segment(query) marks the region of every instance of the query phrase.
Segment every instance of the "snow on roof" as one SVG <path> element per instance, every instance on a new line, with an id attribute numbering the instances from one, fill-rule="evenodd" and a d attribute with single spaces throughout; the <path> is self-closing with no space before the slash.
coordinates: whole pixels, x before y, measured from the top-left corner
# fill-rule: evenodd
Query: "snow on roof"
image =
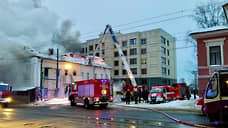
<path id="1" fill-rule="evenodd" d="M 203 29 L 203 28 L 196 30 L 192 31 L 190 35 L 202 33 L 207 32 L 216 31 L 226 29 L 228 29 L 228 26 L 226 25 L 222 25 L 224 26 L 217 26 L 208 28 L 204 29 L 206 28 Z"/>
<path id="2" fill-rule="evenodd" d="M 59 57 L 59 61 L 68 62 L 80 64 L 85 65 L 89 65 L 89 58 L 93 57 L 91 56 L 87 56 L 85 57 L 80 54 L 76 54 L 68 53 L 64 55 Z M 95 56 L 95 60 L 96 61 L 92 62 L 93 67 L 94 66 L 105 68 L 112 68 L 112 67 L 106 64 L 102 58 Z M 37 57 L 45 58 L 48 59 L 55 60 L 57 59 L 56 55 L 38 54 L 40 55 L 37 55 Z"/>

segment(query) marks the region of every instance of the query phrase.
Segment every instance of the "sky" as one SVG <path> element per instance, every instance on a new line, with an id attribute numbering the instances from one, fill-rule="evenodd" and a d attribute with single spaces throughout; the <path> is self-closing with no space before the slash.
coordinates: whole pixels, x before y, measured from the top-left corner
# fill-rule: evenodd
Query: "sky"
<path id="1" fill-rule="evenodd" d="M 112 25 L 114 31 L 119 31 L 122 33 L 127 33 L 131 32 L 148 30 L 157 28 L 161 28 L 163 29 L 175 37 L 176 37 L 176 41 L 177 73 L 177 78 L 180 83 L 180 79 L 184 78 L 189 85 L 193 80 L 193 76 L 192 71 L 196 70 L 197 61 L 196 58 L 196 52 L 193 46 L 193 44 L 186 42 L 186 38 L 189 32 L 194 30 L 194 31 L 199 29 L 192 17 L 193 11 L 195 7 L 204 3 L 209 2 L 209 0 L 90 0 L 92 1 L 84 0 L 42 0 L 42 5 L 57 14 L 60 21 L 68 19 L 72 21 L 74 25 L 74 29 L 78 30 L 81 34 L 80 38 L 81 42 L 85 42 L 87 40 L 96 38 L 100 33 L 104 31 L 105 25 L 108 24 Z M 217 0 L 218 4 L 228 0 Z"/>

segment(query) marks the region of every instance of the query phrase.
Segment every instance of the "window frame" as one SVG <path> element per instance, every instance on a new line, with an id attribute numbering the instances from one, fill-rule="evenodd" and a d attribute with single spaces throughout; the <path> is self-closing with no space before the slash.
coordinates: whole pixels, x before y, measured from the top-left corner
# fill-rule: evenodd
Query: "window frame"
<path id="1" fill-rule="evenodd" d="M 216 76 L 218 76 L 216 72 L 209 81 L 206 89 L 206 98 L 208 99 L 212 99 L 217 97 L 218 95 L 218 77 Z M 216 95 L 214 96 L 208 96 L 209 86 L 211 85 L 212 87 L 212 82 L 211 84 L 212 80 L 214 80 L 215 78 L 216 86 Z"/>

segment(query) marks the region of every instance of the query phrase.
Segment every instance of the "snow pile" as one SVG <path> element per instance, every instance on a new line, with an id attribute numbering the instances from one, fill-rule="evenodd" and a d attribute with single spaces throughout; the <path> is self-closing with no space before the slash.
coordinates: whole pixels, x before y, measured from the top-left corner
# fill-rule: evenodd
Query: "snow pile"
<path id="1" fill-rule="evenodd" d="M 135 104 L 135 102 L 131 102 L 131 104 L 129 105 L 125 104 L 125 102 L 119 103 L 114 103 L 117 105 L 132 107 L 146 108 L 157 109 L 174 110 L 200 110 L 201 108 L 201 106 L 196 106 L 196 103 L 199 98 L 198 95 L 195 100 L 193 95 L 192 95 L 190 100 L 179 100 L 171 101 L 166 103 L 154 104 L 141 103 Z"/>
<path id="2" fill-rule="evenodd" d="M 171 101 L 167 103 L 155 104 L 150 104 L 142 103 L 136 104 L 133 102 L 132 101 L 130 105 L 126 105 L 124 102 L 120 103 L 114 103 L 117 105 L 132 107 L 147 108 L 158 109 L 162 109 L 177 110 L 199 110 L 199 107 L 195 106 L 197 100 L 177 100 L 175 101 Z"/>
<path id="3" fill-rule="evenodd" d="M 51 99 L 42 101 L 38 101 L 32 104 L 33 105 L 39 105 L 52 104 L 52 105 L 55 104 L 68 104 L 71 102 L 67 99 L 69 98 L 55 98 Z"/>

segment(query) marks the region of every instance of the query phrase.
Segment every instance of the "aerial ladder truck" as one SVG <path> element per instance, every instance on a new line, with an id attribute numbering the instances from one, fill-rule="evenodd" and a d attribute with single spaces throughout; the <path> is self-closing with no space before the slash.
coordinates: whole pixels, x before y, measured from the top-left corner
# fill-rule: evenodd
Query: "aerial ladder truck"
<path id="1" fill-rule="evenodd" d="M 107 32 L 108 30 L 110 34 L 113 41 L 115 45 L 118 50 L 119 55 L 124 65 L 125 70 L 126 70 L 129 77 L 131 81 L 131 85 L 132 83 L 133 87 L 137 87 L 137 84 L 134 76 L 132 72 L 133 71 L 131 71 L 126 59 L 120 46 L 117 41 L 116 37 L 112 29 L 111 25 L 107 24 L 109 25 L 106 25 L 106 27 L 104 31 L 103 36 L 99 41 L 99 42 L 96 48 L 94 49 L 97 50 L 98 46 L 99 48 L 102 43 L 104 39 Z M 95 52 L 93 56 L 94 60 L 95 58 Z"/>

